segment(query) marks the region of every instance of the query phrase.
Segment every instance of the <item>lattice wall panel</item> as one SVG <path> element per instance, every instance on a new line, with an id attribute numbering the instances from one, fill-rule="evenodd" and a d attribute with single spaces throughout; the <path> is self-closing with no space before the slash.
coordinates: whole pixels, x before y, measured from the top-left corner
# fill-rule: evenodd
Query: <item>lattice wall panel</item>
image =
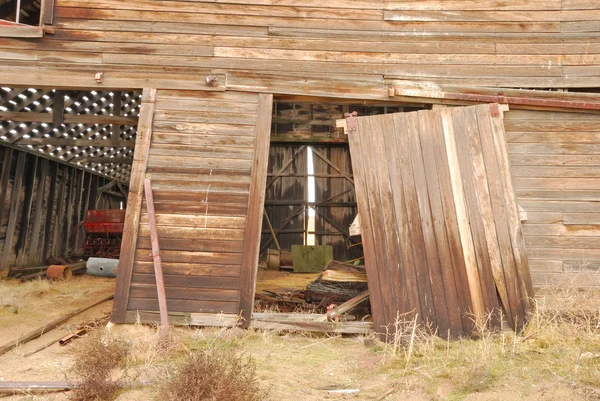
<path id="1" fill-rule="evenodd" d="M 6 115 L 0 119 L 0 141 L 44 154 L 51 158 L 57 159 L 101 174 L 108 177 L 125 181 L 129 179 L 137 126 L 132 124 L 124 125 L 102 123 L 98 124 L 86 123 L 69 123 L 69 118 L 78 115 L 137 117 L 141 104 L 141 93 L 132 91 L 128 92 L 108 91 L 64 91 L 29 88 L 10 88 L 2 87 L 0 91 L 0 112 Z M 55 107 L 62 107 L 65 123 L 56 123 L 53 114 Z M 37 116 L 31 120 L 50 120 L 47 122 L 27 122 L 27 117 L 20 114 L 17 118 L 9 113 L 33 113 Z"/>

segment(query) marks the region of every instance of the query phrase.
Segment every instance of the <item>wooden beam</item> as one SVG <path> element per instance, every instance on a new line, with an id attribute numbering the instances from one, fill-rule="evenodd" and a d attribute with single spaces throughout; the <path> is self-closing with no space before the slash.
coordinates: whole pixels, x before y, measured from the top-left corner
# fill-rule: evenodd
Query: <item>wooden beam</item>
<path id="1" fill-rule="evenodd" d="M 79 162 L 83 164 L 97 163 L 100 164 L 133 164 L 133 158 L 113 157 L 99 156 L 101 157 L 88 157 L 76 158 L 71 161 L 75 162 Z"/>
<path id="2" fill-rule="evenodd" d="M 53 24 L 54 14 L 54 6 L 55 0 L 43 0 L 42 7 L 42 21 L 44 25 L 51 25 Z"/>
<path id="3" fill-rule="evenodd" d="M 65 206 L 65 197 L 66 185 L 68 178 L 70 169 L 64 165 L 56 204 L 57 208 L 55 215 L 54 229 L 51 252 L 53 254 L 50 256 L 60 256 L 59 254 L 61 251 L 61 245 L 60 243 L 62 239 L 61 230 L 63 227 L 64 214 Z"/>
<path id="4" fill-rule="evenodd" d="M 298 148 L 294 153 L 289 160 L 286 161 L 283 165 L 272 177 L 266 185 L 266 189 L 270 188 L 272 184 L 276 181 L 276 179 L 282 175 L 283 173 L 295 159 L 297 155 L 303 151 L 303 150 L 307 147 L 303 145 Z"/>
<path id="5" fill-rule="evenodd" d="M 2 166 L 2 170 L 0 180 L 0 221 L 1 223 L 4 212 L 4 206 L 6 198 L 8 191 L 8 187 L 10 172 L 12 164 L 13 150 L 12 148 L 4 148 L 3 161 Z"/>
<path id="6" fill-rule="evenodd" d="M 22 186 L 23 176 L 25 168 L 26 154 L 21 152 L 18 156 L 12 193 L 8 219 L 2 255 L 2 261 L 0 267 L 3 270 L 8 268 L 10 263 L 10 255 L 12 248 L 16 225 L 17 218 L 19 207 L 20 194 Z"/>
<path id="7" fill-rule="evenodd" d="M 112 147 L 133 148 L 135 145 L 135 141 L 131 140 L 104 140 L 82 139 L 69 139 L 47 138 L 30 138 L 26 139 L 22 139 L 15 143 L 15 145 L 23 146 L 30 145 L 39 145 L 62 146 L 94 147 Z"/>
<path id="8" fill-rule="evenodd" d="M 91 124 L 108 125 L 112 124 L 133 126 L 137 125 L 137 118 L 135 117 L 100 115 L 68 114 L 64 114 L 64 124 Z M 13 112 L 0 112 L 0 120 L 18 122 L 28 122 L 53 123 L 54 114 L 48 113 Z"/>
<path id="9" fill-rule="evenodd" d="M 273 98 L 272 94 L 259 94 L 258 105 L 258 110 L 254 148 L 254 157 L 251 175 L 251 184 L 248 207 L 248 214 L 242 256 L 242 264 L 240 280 L 241 284 L 239 309 L 242 318 L 241 327 L 249 327 L 253 310 L 256 281 L 261 233 L 267 174 L 270 135 Z"/>
<path id="10" fill-rule="evenodd" d="M 320 158 L 326 163 L 339 173 L 345 178 L 353 185 L 354 185 L 354 181 L 352 177 L 351 177 L 343 171 L 326 157 L 321 153 L 312 147 L 311 148 L 312 152 Z"/>
<path id="11" fill-rule="evenodd" d="M 94 307 L 112 299 L 113 295 L 111 294 L 91 304 L 81 308 L 73 312 L 59 318 L 49 323 L 44 324 L 39 327 L 20 337 L 16 340 L 4 345 L 0 347 L 0 355 L 4 354 L 19 345 L 30 341 L 41 336 L 49 331 L 66 322 L 70 319 Z"/>
<path id="12" fill-rule="evenodd" d="M 369 291 L 367 290 L 336 307 L 332 310 L 328 312 L 323 316 L 316 321 L 331 321 L 338 317 L 342 314 L 352 309 L 369 298 Z"/>
<path id="13" fill-rule="evenodd" d="M 22 24 L 17 24 L 7 25 L 4 20 L 3 23 L 0 27 L 0 37 L 30 38 L 39 38 L 43 37 L 43 31 L 41 27 L 37 26 L 33 26 Z"/>
<path id="14" fill-rule="evenodd" d="M 301 144 L 328 144 L 341 145 L 348 144 L 348 140 L 345 138 L 318 137 L 317 136 L 305 137 L 293 136 L 277 135 L 273 135 L 270 140 L 271 143 L 279 143 L 292 144 L 296 143 Z"/>
<path id="15" fill-rule="evenodd" d="M 28 231 L 33 201 L 33 194 L 36 186 L 37 172 L 37 168 L 39 157 L 35 156 L 33 165 L 30 171 L 28 184 L 25 192 L 23 213 L 22 213 L 18 240 L 16 246 L 17 257 L 16 262 L 17 266 L 25 264 L 26 244 Z"/>
<path id="16" fill-rule="evenodd" d="M 425 99 L 430 102 L 441 101 L 447 101 L 454 104 L 492 103 L 507 104 L 512 108 L 536 109 L 547 109 L 569 111 L 573 111 L 600 112 L 600 100 L 594 101 L 587 100 L 557 99 L 542 98 L 537 95 L 526 92 L 521 96 L 507 96 L 502 93 L 495 94 L 448 92 L 437 90 L 411 89 L 394 87 L 390 87 L 390 91 L 396 96 L 402 98 L 414 98 Z M 562 92 L 554 92 L 553 96 L 560 96 L 556 94 Z M 528 94 L 535 96 L 528 98 Z"/>
<path id="17" fill-rule="evenodd" d="M 48 174 L 49 160 L 44 158 L 41 160 L 41 166 L 39 182 L 36 192 L 36 199 L 34 209 L 35 213 L 34 214 L 31 238 L 27 265 L 33 265 L 37 263 L 38 248 L 42 223 L 43 211 L 43 202 L 45 195 L 46 183 Z"/>
<path id="18" fill-rule="evenodd" d="M 54 210 L 57 181 L 59 167 L 63 164 L 53 163 L 51 165 L 50 182 L 49 193 L 46 205 L 46 216 L 43 234 L 41 241 L 42 246 L 40 251 L 40 255 L 37 257 L 38 263 L 42 263 L 46 258 L 49 248 L 49 240 L 51 232 L 51 222 L 55 215 Z"/>
<path id="19" fill-rule="evenodd" d="M 145 177 L 152 131 L 152 125 L 155 107 L 156 89 L 144 89 L 141 109 L 139 116 L 139 122 L 131 174 L 124 230 L 118 269 L 119 273 L 117 280 L 111 321 L 117 323 L 124 323 L 126 316 L 136 246 L 138 234 L 143 196 L 143 181 Z"/>
<path id="20" fill-rule="evenodd" d="M 56 90 L 54 93 L 54 99 L 52 111 L 53 111 L 52 118 L 52 124 L 60 124 L 64 123 L 64 110 L 65 106 L 64 91 L 60 90 Z"/>

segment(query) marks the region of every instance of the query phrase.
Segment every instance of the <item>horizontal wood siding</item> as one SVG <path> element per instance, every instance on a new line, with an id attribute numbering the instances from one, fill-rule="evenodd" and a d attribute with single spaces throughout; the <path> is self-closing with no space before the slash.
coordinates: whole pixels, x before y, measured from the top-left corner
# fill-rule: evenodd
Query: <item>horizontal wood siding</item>
<path id="1" fill-rule="evenodd" d="M 245 239 L 258 104 L 258 95 L 233 92 L 202 92 L 157 90 L 154 117 L 146 174 L 152 181 L 158 236 L 169 312 L 238 313 L 241 287 L 242 251 Z M 158 310 L 158 304 L 152 259 L 147 210 L 143 200 L 139 230 L 127 310 Z"/>
<path id="2" fill-rule="evenodd" d="M 505 114 L 505 123 L 514 185 L 519 204 L 527 213 L 527 221 L 522 222 L 532 277 L 535 286 L 557 286 L 600 287 L 599 266 L 600 254 L 600 116 L 589 114 L 513 110 Z"/>
<path id="3" fill-rule="evenodd" d="M 225 86 L 239 90 L 264 92 L 347 96 L 362 93 L 362 97 L 385 97 L 387 79 L 431 80 L 441 83 L 513 87 L 584 87 L 590 85 L 590 77 L 600 76 L 600 14 L 598 5 L 581 1 L 539 0 L 514 3 L 496 0 L 470 1 L 429 0 L 330 2 L 280 0 L 193 1 L 57 0 L 52 33 L 38 39 L 2 38 L 0 57 L 5 67 L 0 84 L 19 83 L 26 79 L 48 85 L 95 85 L 94 72 L 103 71 L 105 75 L 103 86 L 196 89 L 221 89 Z M 203 78 L 213 70 L 221 74 L 216 88 L 208 88 Z M 367 90 L 361 82 L 372 82 Z"/>

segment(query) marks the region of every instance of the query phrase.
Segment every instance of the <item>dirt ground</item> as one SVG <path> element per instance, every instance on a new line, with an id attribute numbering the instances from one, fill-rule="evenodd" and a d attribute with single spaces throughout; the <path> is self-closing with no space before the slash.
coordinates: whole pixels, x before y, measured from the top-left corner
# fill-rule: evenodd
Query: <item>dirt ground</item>
<path id="1" fill-rule="evenodd" d="M 555 315 L 541 315 L 533 318 L 530 329 L 516 337 L 510 332 L 483 332 L 479 338 L 449 342 L 421 332 L 409 342 L 381 343 L 373 336 L 334 336 L 252 330 L 208 328 L 172 328 L 171 333 L 179 346 L 178 351 L 164 354 L 157 347 L 157 328 L 139 325 L 116 325 L 109 330 L 98 328 L 105 336 L 115 336 L 130 345 L 132 354 L 125 376 L 129 387 L 121 392 L 117 399 L 121 401 L 144 401 L 156 399 L 156 390 L 167 375 L 169 369 L 188 354 L 202 349 L 233 350 L 253 359 L 260 384 L 269 390 L 271 400 L 463 400 L 467 401 L 516 400 L 600 400 L 600 324 L 594 319 L 583 323 L 563 320 Z M 79 323 L 100 318 L 112 308 L 109 301 L 92 309 L 78 319 L 39 339 L 0 356 L 0 382 L 17 381 L 60 381 L 76 379 L 70 367 L 77 356 L 74 350 L 90 338 L 89 334 L 64 346 L 56 344 L 30 356 L 22 356 L 47 340 L 70 331 Z M 30 328 L 99 298 L 112 289 L 114 281 L 81 277 L 71 285 L 51 283 L 36 296 L 23 297 L 16 317 L 8 305 L 0 308 L 0 332 L 4 340 L 14 337 L 19 327 Z M 69 392 L 38 394 L 19 394 L 8 396 L 5 400 L 69 400 Z M 9 291 L 4 291 L 4 299 L 10 299 Z M 54 310 L 56 304 L 67 309 Z M 354 391 L 348 395 L 339 391 Z"/>

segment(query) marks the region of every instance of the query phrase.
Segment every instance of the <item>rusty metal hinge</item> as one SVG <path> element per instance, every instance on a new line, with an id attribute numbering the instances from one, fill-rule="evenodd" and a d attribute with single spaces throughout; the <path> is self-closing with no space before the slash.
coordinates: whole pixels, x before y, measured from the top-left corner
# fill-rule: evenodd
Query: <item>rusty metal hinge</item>
<path id="1" fill-rule="evenodd" d="M 346 118 L 346 129 L 349 131 L 355 131 L 357 128 L 357 115 L 358 115 L 357 111 L 353 111 L 352 113 L 348 113 L 348 112 L 344 113 L 344 117 Z"/>
<path id="2" fill-rule="evenodd" d="M 491 116 L 494 117 L 499 117 L 500 114 L 499 105 L 498 103 L 492 103 L 490 104 L 490 108 Z"/>

